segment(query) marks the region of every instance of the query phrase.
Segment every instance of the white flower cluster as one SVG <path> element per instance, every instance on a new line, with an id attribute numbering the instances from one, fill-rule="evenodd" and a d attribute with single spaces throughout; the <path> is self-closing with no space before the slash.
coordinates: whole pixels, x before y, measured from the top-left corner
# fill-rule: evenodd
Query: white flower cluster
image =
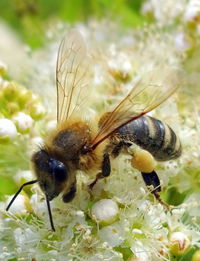
<path id="1" fill-rule="evenodd" d="M 44 107 L 40 103 L 37 97 L 33 95 L 31 91 L 29 91 L 15 82 L 10 82 L 3 79 L 5 73 L 5 76 L 7 72 L 5 66 L 0 65 L 0 105 L 1 103 L 0 112 L 0 143 L 6 141 L 12 140 L 16 138 L 19 133 L 26 134 L 30 132 L 34 124 L 34 121 L 39 119 L 43 117 L 44 113 Z"/>
<path id="2" fill-rule="evenodd" d="M 184 23 L 185 22 L 195 22 L 199 23 L 200 11 L 200 2 L 197 0 L 177 0 L 179 1 L 168 0 L 167 3 L 165 1 L 161 0 L 149 0 L 145 1 L 142 7 L 142 12 L 145 14 L 152 14 L 155 19 L 160 22 L 165 26 L 171 24 L 172 24 L 176 21 L 177 17 L 178 19 L 183 18 Z"/>
<path id="3" fill-rule="evenodd" d="M 163 189 L 167 190 L 168 186 L 187 198 L 177 203 L 177 207 L 168 211 L 157 201 L 153 197 L 144 184 L 139 172 L 133 168 L 139 162 L 131 162 L 131 156 L 122 154 L 116 159 L 112 160 L 112 173 L 108 178 L 100 180 L 95 186 L 91 193 L 86 186 L 92 181 L 82 172 L 77 173 L 77 194 L 74 200 L 66 205 L 60 197 L 53 200 L 51 206 L 56 232 L 50 231 L 49 219 L 45 200 L 37 184 L 26 190 L 14 203 L 10 214 L 3 212 L 6 206 L 6 202 L 1 202 L 0 245 L 0 260 L 55 260 L 70 261 L 79 260 L 98 261 L 102 260 L 117 261 L 127 260 L 132 261 L 140 260 L 157 261 L 166 260 L 186 254 L 192 247 L 199 246 L 200 233 L 197 229 L 199 202 L 199 139 L 197 133 L 200 120 L 196 103 L 195 93 L 183 85 L 183 90 L 159 109 L 151 113 L 170 123 L 180 134 L 184 151 L 183 156 L 178 160 L 156 165 Z M 121 31 L 116 25 L 106 22 L 98 23 L 93 21 L 87 26 L 81 24 L 77 26 L 85 36 L 91 58 L 91 73 L 88 80 L 95 90 L 92 97 L 94 102 L 88 113 L 93 116 L 103 110 L 109 110 L 110 103 L 118 103 L 132 87 L 136 77 L 143 75 L 148 70 L 158 63 L 181 68 L 182 58 L 187 64 L 186 49 L 182 42 L 182 36 L 174 42 L 175 38 L 180 31 L 174 26 L 170 32 L 162 30 L 162 26 L 158 26 L 136 30 Z M 53 44 L 47 49 L 35 53 L 33 66 L 36 73 L 32 75 L 30 86 L 42 95 L 52 112 L 56 106 L 48 96 L 55 97 L 53 87 L 53 77 L 54 73 L 51 62 L 55 59 L 57 51 L 57 44 Z M 185 2 L 163 1 L 150 1 L 156 18 L 164 23 L 184 13 L 186 18 Z M 32 120 L 21 112 L 13 117 L 17 127 L 23 129 L 32 127 Z M 31 172 L 18 172 L 16 181 L 19 185 L 31 179 Z M 47 116 L 45 120 L 49 129 L 56 125 L 51 116 Z M 0 127 L 0 134 L 9 133 L 10 137 L 15 136 L 16 130 L 12 124 L 13 130 L 9 132 Z M 197 77 L 193 75 L 192 88 L 197 86 Z M 169 199 L 175 202 L 176 194 Z M 170 9 L 174 3 L 174 12 Z M 47 58 L 46 62 L 41 56 Z"/>
<path id="4" fill-rule="evenodd" d="M 191 50 L 196 43 L 196 39 L 194 37 L 198 38 L 200 31 L 200 2 L 197 0 L 177 0 L 179 1 L 168 0 L 167 2 L 163 0 L 148 0 L 144 2 L 141 10 L 144 15 L 149 16 L 154 19 L 160 24 L 165 27 L 171 26 L 178 22 L 177 31 L 175 37 L 174 37 L 177 50 L 182 51 L 186 51 Z"/>

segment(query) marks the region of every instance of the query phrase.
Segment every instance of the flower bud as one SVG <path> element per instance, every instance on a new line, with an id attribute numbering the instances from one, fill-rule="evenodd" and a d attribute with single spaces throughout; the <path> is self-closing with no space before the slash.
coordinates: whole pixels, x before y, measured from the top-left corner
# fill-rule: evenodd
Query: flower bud
<path id="1" fill-rule="evenodd" d="M 8 101 L 12 101 L 16 100 L 19 94 L 19 88 L 16 83 L 12 82 L 9 82 L 8 84 L 4 86 L 3 91 L 4 96 Z"/>
<path id="2" fill-rule="evenodd" d="M 31 107 L 29 112 L 31 116 L 34 120 L 38 120 L 44 116 L 45 110 L 43 106 L 41 104 L 37 103 L 35 104 Z"/>
<path id="3" fill-rule="evenodd" d="M 21 109 L 22 107 L 22 110 L 27 102 L 28 104 L 28 102 L 32 97 L 32 91 L 30 90 L 24 90 L 19 94 L 18 99 L 19 100 L 17 100 L 20 106 Z"/>
<path id="4" fill-rule="evenodd" d="M 15 122 L 19 131 L 22 133 L 26 133 L 29 132 L 29 131 L 33 124 L 33 120 L 29 115 L 22 112 L 20 112 L 14 116 L 13 119 Z"/>
<path id="5" fill-rule="evenodd" d="M 91 211 L 93 219 L 103 225 L 107 225 L 113 223 L 116 219 L 118 215 L 119 211 L 118 205 L 113 200 L 109 199 L 102 199 L 94 204 Z"/>
<path id="6" fill-rule="evenodd" d="M 9 102 L 7 105 L 7 109 L 8 111 L 11 115 L 17 113 L 19 110 L 19 105 L 15 102 Z"/>
<path id="7" fill-rule="evenodd" d="M 5 119 L 0 119 L 0 139 L 1 141 L 5 140 L 14 139 L 17 134 L 17 130 L 15 125 L 11 120 L 4 118 Z"/>

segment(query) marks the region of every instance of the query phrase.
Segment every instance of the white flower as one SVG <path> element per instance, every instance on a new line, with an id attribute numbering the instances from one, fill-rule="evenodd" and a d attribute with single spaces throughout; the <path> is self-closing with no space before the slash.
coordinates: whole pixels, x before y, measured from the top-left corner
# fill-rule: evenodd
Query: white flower
<path id="1" fill-rule="evenodd" d="M 132 69 L 132 65 L 130 60 L 129 59 L 130 57 L 123 52 L 119 52 L 121 53 L 114 53 L 113 57 L 108 61 L 108 65 L 110 68 L 111 69 L 118 71 L 119 71 L 123 74 L 125 74 L 130 73 L 130 72 Z"/>
<path id="2" fill-rule="evenodd" d="M 17 130 L 15 125 L 11 120 L 4 118 L 6 119 L 0 119 L 0 137 L 9 137 L 11 139 L 15 138 L 17 134 Z"/>
<path id="3" fill-rule="evenodd" d="M 46 128 L 48 133 L 52 132 L 54 129 L 55 131 L 55 129 L 57 125 L 57 121 L 55 120 L 51 120 L 47 123 Z"/>
<path id="4" fill-rule="evenodd" d="M 25 171 L 21 171 L 17 172 L 15 176 L 14 177 L 15 181 L 19 184 L 20 184 L 22 180 L 29 181 L 33 179 L 33 175 L 31 171 L 29 170 L 23 170 Z"/>
<path id="5" fill-rule="evenodd" d="M 190 245 L 190 241 L 186 235 L 184 233 L 180 232 L 175 232 L 171 234 L 170 239 L 170 246 L 171 252 L 175 255 L 181 255 L 185 253 L 188 249 Z"/>
<path id="6" fill-rule="evenodd" d="M 176 35 L 175 40 L 175 45 L 178 50 L 183 51 L 184 51 L 190 48 L 190 44 L 187 39 L 187 37 L 184 33 L 180 33 Z"/>
<path id="7" fill-rule="evenodd" d="M 32 195 L 30 199 L 30 203 L 32 208 L 34 212 L 34 213 L 40 217 L 44 217 L 47 212 L 47 205 L 45 200 L 43 200 L 42 195 L 39 195 L 36 193 Z"/>
<path id="8" fill-rule="evenodd" d="M 138 253 L 135 255 L 130 256 L 127 261 L 149 261 L 149 257 L 147 253 L 143 252 L 142 248 L 139 252 L 138 250 Z"/>
<path id="9" fill-rule="evenodd" d="M 200 206 L 200 194 L 198 193 L 192 193 L 186 200 L 184 203 L 184 205 L 182 206 L 186 208 L 189 215 L 191 216 L 200 217 L 200 210 L 199 212 Z"/>
<path id="10" fill-rule="evenodd" d="M 37 137 L 32 138 L 30 144 L 31 144 L 31 148 L 32 146 L 34 151 L 36 147 L 37 148 L 39 148 L 37 147 L 43 145 L 44 141 L 43 140 L 40 136 L 35 136 Z"/>
<path id="11" fill-rule="evenodd" d="M 100 229 L 99 233 L 100 237 L 103 241 L 106 241 L 109 245 L 113 247 L 118 246 L 123 242 L 125 238 L 125 234 L 123 226 L 119 223 L 118 222 L 111 225 L 107 226 L 106 226 L 101 229 Z"/>
<path id="12" fill-rule="evenodd" d="M 149 0 L 143 3 L 142 11 L 143 14 L 153 13 L 155 19 L 159 22 L 160 22 L 164 25 L 169 24 L 174 22 L 175 18 L 182 14 L 182 12 L 184 9 L 185 5 L 179 1 L 167 0 L 169 1 L 161 0 Z"/>
<path id="13" fill-rule="evenodd" d="M 29 199 L 26 196 L 19 194 L 11 206 L 9 210 L 10 213 L 15 214 L 21 214 L 26 213 L 26 206 L 25 202 Z M 13 197 L 15 195 L 11 195 L 11 197 L 10 195 L 6 202 L 6 205 L 7 207 Z"/>
<path id="14" fill-rule="evenodd" d="M 184 20 L 187 22 L 197 22 L 197 23 L 199 22 L 200 14 L 200 4 L 199 0 L 190 0 L 188 5 L 186 9 L 186 11 L 184 15 Z"/>
<path id="15" fill-rule="evenodd" d="M 36 251 L 35 247 L 40 239 L 38 234 L 31 230 L 29 227 L 24 229 L 20 228 L 16 228 L 13 232 L 16 243 L 16 244 L 18 247 L 18 253 L 22 255 L 23 253 L 27 252 L 31 254 L 35 254 L 37 250 Z"/>
<path id="16" fill-rule="evenodd" d="M 151 2 L 149 1 L 145 1 L 147 2 L 144 2 L 141 9 L 141 13 L 145 15 L 150 14 L 152 14 L 153 10 L 153 6 Z"/>

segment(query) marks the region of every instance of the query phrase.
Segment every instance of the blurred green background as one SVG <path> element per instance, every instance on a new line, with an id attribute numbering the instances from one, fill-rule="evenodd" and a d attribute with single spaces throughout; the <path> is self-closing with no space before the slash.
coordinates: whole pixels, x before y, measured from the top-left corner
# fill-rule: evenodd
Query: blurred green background
<path id="1" fill-rule="evenodd" d="M 106 0 L 59 0 L 61 1 L 49 0 L 0 0 L 0 8 L 1 12 L 0 19 L 6 21 L 18 34 L 22 39 L 22 40 L 33 48 L 39 47 L 43 44 L 44 40 L 43 36 L 45 32 L 51 25 L 58 21 L 65 21 L 70 23 L 83 22 L 87 23 L 89 19 L 93 18 L 101 20 L 106 18 L 113 21 L 117 21 L 120 25 L 128 27 L 134 27 L 144 23 L 144 17 L 140 15 L 140 10 L 143 0 L 116 0 L 112 1 Z"/>

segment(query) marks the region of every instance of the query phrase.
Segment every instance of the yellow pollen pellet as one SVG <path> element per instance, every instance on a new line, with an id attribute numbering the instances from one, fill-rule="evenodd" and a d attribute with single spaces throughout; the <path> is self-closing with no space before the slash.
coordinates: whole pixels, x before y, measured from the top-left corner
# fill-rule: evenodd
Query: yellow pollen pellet
<path id="1" fill-rule="evenodd" d="M 142 172 L 149 173 L 153 171 L 155 167 L 156 163 L 153 157 L 148 151 L 140 149 L 139 149 L 135 151 L 134 152 L 133 156 L 131 160 L 131 165 L 135 168 Z"/>

